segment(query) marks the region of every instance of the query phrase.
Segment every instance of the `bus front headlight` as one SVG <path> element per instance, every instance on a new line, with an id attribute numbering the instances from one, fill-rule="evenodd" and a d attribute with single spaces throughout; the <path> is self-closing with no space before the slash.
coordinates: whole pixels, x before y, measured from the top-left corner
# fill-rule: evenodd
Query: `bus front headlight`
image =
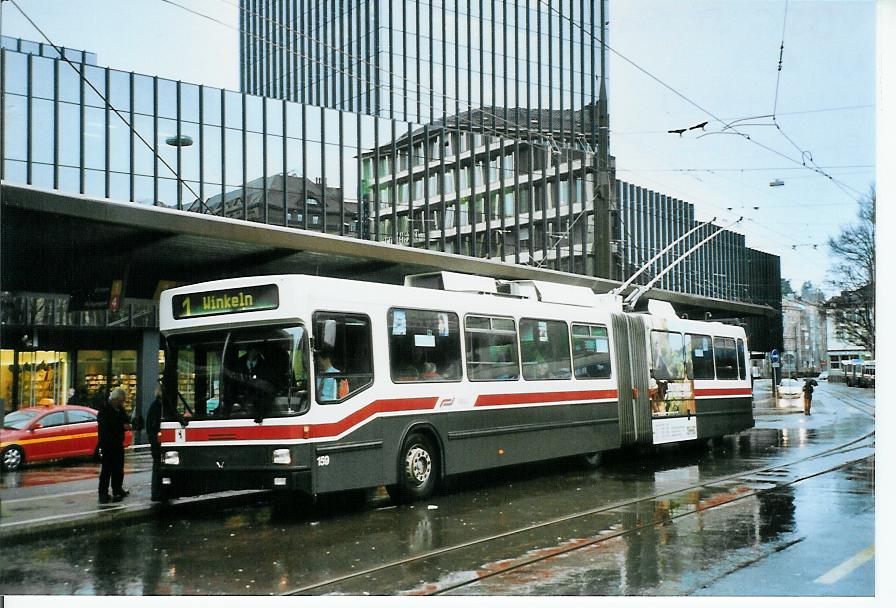
<path id="1" fill-rule="evenodd" d="M 166 465 L 179 465 L 179 453 L 176 451 L 166 451 L 163 460 Z"/>
<path id="2" fill-rule="evenodd" d="M 291 454 L 289 449 L 274 449 L 272 455 L 272 462 L 275 464 L 291 464 Z"/>

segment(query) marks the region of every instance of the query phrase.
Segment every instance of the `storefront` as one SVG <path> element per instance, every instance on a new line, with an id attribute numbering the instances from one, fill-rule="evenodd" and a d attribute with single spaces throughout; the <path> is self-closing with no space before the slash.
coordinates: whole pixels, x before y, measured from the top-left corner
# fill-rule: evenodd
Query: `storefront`
<path id="1" fill-rule="evenodd" d="M 125 314 L 113 315 L 104 311 L 79 313 L 67 311 L 68 299 L 64 296 L 38 296 L 2 293 L 2 322 L 0 326 L 0 408 L 4 414 L 24 407 L 63 404 L 76 404 L 96 407 L 103 402 L 113 388 L 122 387 L 127 393 L 125 407 L 129 414 L 138 403 L 145 409 L 150 402 L 163 365 L 163 352 L 159 348 L 159 336 L 155 324 L 155 303 L 129 307 Z"/>
<path id="2" fill-rule="evenodd" d="M 112 388 L 121 387 L 127 392 L 125 407 L 129 413 L 137 401 L 138 379 L 137 349 L 114 350 L 87 349 L 70 352 L 1 349 L 0 354 L 0 401 L 4 413 L 25 407 L 55 404 L 75 404 L 96 407 Z M 163 351 L 159 351 L 158 362 L 160 371 L 164 363 Z M 74 389 L 74 394 L 69 396 L 69 389 Z"/>

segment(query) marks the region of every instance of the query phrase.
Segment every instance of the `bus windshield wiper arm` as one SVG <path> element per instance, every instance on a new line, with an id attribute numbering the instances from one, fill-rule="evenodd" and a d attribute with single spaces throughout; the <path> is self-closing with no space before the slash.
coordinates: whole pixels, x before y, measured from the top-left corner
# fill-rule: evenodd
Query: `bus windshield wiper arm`
<path id="1" fill-rule="evenodd" d="M 180 400 L 183 404 L 186 411 L 192 415 L 193 413 L 188 404 L 182 393 L 178 389 L 176 393 Z M 182 415 L 177 412 L 177 419 L 181 426 L 185 427 L 189 424 L 189 420 Z"/>

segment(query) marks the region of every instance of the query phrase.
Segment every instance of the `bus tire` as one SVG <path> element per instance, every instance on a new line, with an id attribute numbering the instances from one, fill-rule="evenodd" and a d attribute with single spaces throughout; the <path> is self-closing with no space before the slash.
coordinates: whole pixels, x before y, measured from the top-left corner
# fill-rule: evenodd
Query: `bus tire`
<path id="1" fill-rule="evenodd" d="M 398 483 L 387 488 L 391 496 L 399 501 L 406 502 L 421 500 L 432 495 L 437 488 L 440 468 L 439 453 L 434 443 L 427 434 L 412 432 L 405 440 L 399 453 L 398 472 Z"/>

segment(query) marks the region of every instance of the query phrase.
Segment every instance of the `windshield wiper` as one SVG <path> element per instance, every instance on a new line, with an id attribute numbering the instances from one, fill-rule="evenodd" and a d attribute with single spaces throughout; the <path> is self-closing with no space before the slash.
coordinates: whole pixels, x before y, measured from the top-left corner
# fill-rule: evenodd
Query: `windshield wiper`
<path id="1" fill-rule="evenodd" d="M 178 389 L 176 393 L 178 397 L 183 404 L 186 411 L 193 415 L 193 412 L 180 390 Z M 175 407 L 176 420 L 180 423 L 182 427 L 186 427 L 189 423 L 189 419 L 185 418 L 184 416 L 177 412 Z"/>

